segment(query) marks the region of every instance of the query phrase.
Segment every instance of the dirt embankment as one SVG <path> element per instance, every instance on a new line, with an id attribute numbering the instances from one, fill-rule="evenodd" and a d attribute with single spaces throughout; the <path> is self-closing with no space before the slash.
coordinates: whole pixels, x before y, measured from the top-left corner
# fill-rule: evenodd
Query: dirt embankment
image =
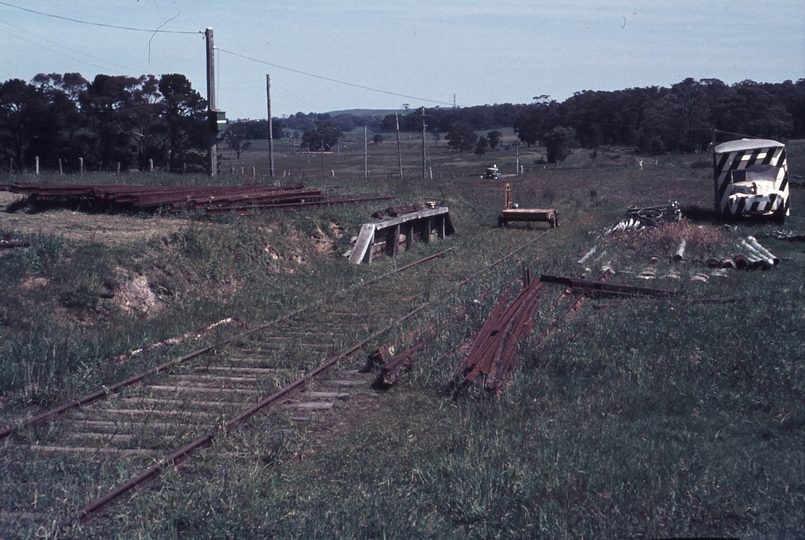
<path id="1" fill-rule="evenodd" d="M 69 240 L 91 241 L 111 246 L 119 246 L 175 232 L 189 224 L 184 220 L 172 218 L 168 219 L 156 216 L 145 219 L 122 215 L 90 214 L 66 210 L 51 211 L 29 214 L 22 211 L 8 213 L 8 207 L 21 199 L 20 195 L 0 191 L 0 233 L 35 234 L 44 233 L 57 235 Z"/>

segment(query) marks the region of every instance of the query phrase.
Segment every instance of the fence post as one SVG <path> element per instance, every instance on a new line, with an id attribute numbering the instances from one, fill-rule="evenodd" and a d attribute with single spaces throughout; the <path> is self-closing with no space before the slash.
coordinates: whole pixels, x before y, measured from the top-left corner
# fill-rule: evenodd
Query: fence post
<path id="1" fill-rule="evenodd" d="M 120 174 L 121 166 L 121 162 L 117 162 L 117 172 L 118 176 Z"/>
<path id="2" fill-rule="evenodd" d="M 59 169 L 60 175 L 63 175 L 63 169 L 62 160 L 60 157 L 58 160 L 59 165 Z"/>
<path id="3" fill-rule="evenodd" d="M 35 159 L 35 174 L 38 176 L 40 172 L 40 160 L 39 156 L 36 156 Z"/>
<path id="4" fill-rule="evenodd" d="M 82 157 L 79 158 L 80 170 L 80 174 L 83 175 L 84 171 L 84 158 Z"/>
<path id="5" fill-rule="evenodd" d="M 153 159 L 149 159 L 149 165 L 151 174 L 152 173 L 154 172 L 154 164 Z"/>

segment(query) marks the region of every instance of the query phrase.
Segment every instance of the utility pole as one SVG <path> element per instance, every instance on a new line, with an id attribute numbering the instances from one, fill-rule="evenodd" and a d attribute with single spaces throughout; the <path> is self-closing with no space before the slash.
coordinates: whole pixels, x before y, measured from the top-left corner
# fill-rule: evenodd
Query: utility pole
<path id="1" fill-rule="evenodd" d="M 712 160 L 714 175 L 714 209 L 717 215 L 720 213 L 719 187 L 718 182 L 718 174 L 716 171 L 716 156 L 715 152 L 716 142 L 716 130 L 714 125 L 712 131 L 712 139 L 711 144 Z"/>
<path id="2" fill-rule="evenodd" d="M 212 111 L 216 109 L 215 82 L 214 59 L 214 45 L 213 28 L 209 27 L 205 29 L 206 45 L 207 75 L 208 118 L 208 150 L 209 176 L 213 177 L 217 175 L 217 136 L 215 124 L 212 117 L 213 113 Z"/>
<path id="3" fill-rule="evenodd" d="M 367 127 L 368 126 L 364 125 L 364 177 L 368 179 L 368 152 L 367 131 Z"/>
<path id="4" fill-rule="evenodd" d="M 403 171 L 401 153 L 400 131 L 398 115 L 395 111 L 395 122 L 396 128 L 397 148 L 400 180 L 402 181 L 404 179 L 403 175 Z"/>
<path id="5" fill-rule="evenodd" d="M 426 134 L 425 111 L 424 105 L 421 109 L 422 121 L 422 176 L 423 180 L 427 178 L 427 170 L 426 147 Z"/>
<path id="6" fill-rule="evenodd" d="M 273 177 L 275 173 L 274 160 L 273 133 L 270 85 L 270 78 L 269 74 L 266 74 L 267 107 L 268 123 L 269 165 L 270 163 L 269 173 L 270 177 Z"/>

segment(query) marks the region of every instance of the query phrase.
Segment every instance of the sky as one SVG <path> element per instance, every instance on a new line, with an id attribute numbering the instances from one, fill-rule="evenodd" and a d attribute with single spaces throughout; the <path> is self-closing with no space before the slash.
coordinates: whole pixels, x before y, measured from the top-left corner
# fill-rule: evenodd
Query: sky
<path id="1" fill-rule="evenodd" d="M 805 3 L 801 0 L 678 0 L 672 1 L 642 0 L 487 0 L 483 2 L 454 0 L 236 0 L 0 0 L 0 82 L 16 78 L 29 81 L 38 73 L 80 72 L 89 81 L 97 74 L 128 75 L 183 73 L 202 96 L 207 97 L 205 27 L 214 31 L 217 106 L 231 118 L 266 118 L 266 74 L 271 76 L 272 116 L 354 109 L 377 109 L 465 106 L 502 103 L 528 103 L 541 94 L 561 102 L 578 91 L 673 85 L 687 78 L 717 78 L 728 84 L 749 80 L 774 83 L 805 78 Z"/>

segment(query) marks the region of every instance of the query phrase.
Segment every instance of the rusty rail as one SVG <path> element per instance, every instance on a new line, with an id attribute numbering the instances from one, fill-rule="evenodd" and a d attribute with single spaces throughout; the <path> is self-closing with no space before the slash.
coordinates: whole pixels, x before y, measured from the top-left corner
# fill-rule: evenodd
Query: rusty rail
<path id="1" fill-rule="evenodd" d="M 233 341 L 267 329 L 321 304 L 326 300 L 321 299 L 308 304 L 252 329 L 242 332 L 211 345 L 192 352 L 177 359 L 167 362 L 138 374 L 128 379 L 114 384 L 58 407 L 44 412 L 21 423 L 9 426 L 0 431 L 0 439 L 6 438 L 20 428 L 25 428 L 57 416 L 73 409 L 96 402 L 121 389 L 139 382 L 148 376 L 161 372 L 176 365 L 219 348 Z M 362 283 L 357 283 L 343 291 L 346 292 L 355 288 L 369 285 L 393 274 L 398 273 L 423 263 L 442 256 L 454 248 L 449 249 L 424 258 L 405 266 L 385 273 L 375 278 Z"/>
<path id="2" fill-rule="evenodd" d="M 69 519 L 65 524 L 76 522 L 85 524 L 104 508 L 130 491 L 155 479 L 162 471 L 171 466 L 180 465 L 189 459 L 196 451 L 209 447 L 216 436 L 215 432 L 210 432 L 187 445 L 128 481 L 86 505 Z M 370 341 L 387 332 L 397 325 L 414 316 L 430 305 L 432 301 L 428 301 L 360 342 L 332 358 L 313 371 L 304 375 L 282 389 L 236 416 L 227 423 L 223 431 L 224 436 L 228 434 L 245 421 L 259 412 L 300 390 L 311 380 L 320 377 L 339 362 L 355 354 Z"/>
<path id="3" fill-rule="evenodd" d="M 330 198 L 318 189 L 307 189 L 305 184 L 229 186 L 166 186 L 99 184 L 70 184 L 16 183 L 8 186 L 8 191 L 28 196 L 34 199 L 69 200 L 92 202 L 123 208 L 142 210 L 165 208 L 172 210 L 200 208 L 212 213 L 257 211 L 278 208 L 296 208 L 332 204 L 356 203 L 372 200 L 387 200 L 395 198 L 388 196 L 365 196 Z"/>
<path id="4" fill-rule="evenodd" d="M 594 281 L 543 274 L 539 277 L 541 282 L 558 284 L 577 289 L 617 294 L 659 296 L 671 296 L 679 294 L 679 291 L 674 290 L 658 289 L 625 285 L 606 283 L 598 281 Z"/>
<path id="5" fill-rule="evenodd" d="M 22 426 L 28 426 L 71 410 L 100 400 L 124 387 L 142 381 L 145 377 L 167 369 L 179 363 L 212 351 L 236 339 L 258 332 L 301 313 L 310 308 L 318 305 L 327 300 L 318 300 L 274 320 L 247 331 L 239 333 L 216 343 L 150 369 L 130 378 L 29 419 L 22 423 L 8 428 L 0 433 L 0 438 L 6 437 Z M 220 432 L 216 431 L 205 434 L 109 492 L 86 505 L 70 517 L 68 523 L 80 522 L 85 523 L 89 521 L 107 506 L 132 490 L 149 482 L 161 474 L 167 467 L 180 465 L 201 449 L 209 447 Z M 229 433 L 258 412 L 303 388 L 307 382 L 321 376 L 340 361 L 353 355 L 372 340 L 419 313 L 433 303 L 429 300 L 407 314 L 374 333 L 365 339 L 334 357 L 318 368 L 231 419 L 222 430 L 224 436 Z M 346 288 L 343 292 L 378 281 L 389 275 L 402 271 L 445 254 L 449 249 L 416 262 L 388 272 L 364 283 L 356 284 Z M 494 266 L 534 242 L 530 242 L 489 266 Z"/>
<path id="6" fill-rule="evenodd" d="M 584 291 L 576 295 L 576 296 L 571 303 L 563 309 L 561 313 L 555 317 L 553 321 L 542 331 L 536 340 L 535 345 L 539 345 L 558 325 L 563 318 L 570 313 L 579 309 L 589 298 L 588 291 Z M 612 274 L 611 270 L 607 269 L 599 274 L 594 281 L 599 282 L 603 282 L 608 280 Z"/>
<path id="7" fill-rule="evenodd" d="M 508 306 L 508 294 L 504 294 L 493 309 L 487 321 L 478 333 L 466 355 L 461 361 L 459 371 L 465 385 L 472 383 L 480 376 L 486 376 L 485 389 L 491 392 L 497 392 L 514 369 L 516 361 L 516 348 L 520 340 L 532 331 L 533 325 L 532 319 L 538 307 L 541 294 L 548 287 L 543 283 L 534 280 L 528 284 Z"/>

